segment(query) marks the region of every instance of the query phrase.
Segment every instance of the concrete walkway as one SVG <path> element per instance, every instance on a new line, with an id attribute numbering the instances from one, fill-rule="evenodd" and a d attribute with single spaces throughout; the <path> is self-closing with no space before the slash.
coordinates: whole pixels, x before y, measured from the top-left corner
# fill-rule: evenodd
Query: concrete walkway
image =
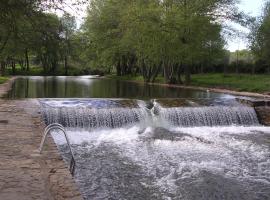
<path id="1" fill-rule="evenodd" d="M 82 198 L 76 187 L 75 181 L 72 178 L 66 165 L 62 159 L 51 137 L 49 137 L 45 147 L 44 154 L 40 155 L 37 150 L 39 146 L 44 128 L 44 124 L 42 122 L 38 113 L 38 106 L 35 100 L 20 101 L 0 100 L 0 200 L 14 200 L 18 199 L 23 200 L 50 200 L 54 199 L 58 200 L 67 199 L 73 200 L 82 199 Z M 4 89 L 0 87 L 0 93 L 6 90 L 7 86 Z"/>

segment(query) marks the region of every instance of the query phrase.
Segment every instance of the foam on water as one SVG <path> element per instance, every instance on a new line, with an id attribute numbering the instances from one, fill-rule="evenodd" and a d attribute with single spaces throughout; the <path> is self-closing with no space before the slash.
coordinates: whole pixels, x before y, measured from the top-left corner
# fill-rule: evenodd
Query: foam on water
<path id="1" fill-rule="evenodd" d="M 270 150 L 269 146 L 270 134 L 270 127 L 202 127 L 188 128 L 176 127 L 169 129 L 149 127 L 143 130 L 138 126 L 109 130 L 97 130 L 93 132 L 69 130 L 68 136 L 73 144 L 78 164 L 82 169 L 77 172 L 76 177 L 81 186 L 85 199 L 99 199 L 99 195 L 106 194 L 106 198 L 127 199 L 133 199 L 132 194 L 137 195 L 137 199 L 146 199 L 139 195 L 148 193 L 147 199 L 254 199 L 266 199 L 270 197 Z M 59 144 L 64 144 L 60 135 L 54 134 L 55 141 Z M 125 196 L 124 190 L 128 190 L 131 196 Z M 139 172 L 133 171 L 134 166 Z M 131 189 L 125 188 L 126 183 Z M 93 189 L 94 184 L 99 185 Z M 116 189 L 113 185 L 119 185 Z"/>
<path id="2" fill-rule="evenodd" d="M 165 199 L 182 200 L 237 200 L 270 199 L 270 128 L 260 126 L 254 109 L 249 107 L 227 107 L 223 106 L 178 108 L 163 108 L 156 103 L 151 113 L 144 103 L 138 103 L 138 107 L 93 108 L 86 102 L 78 101 L 75 106 L 68 102 L 66 107 L 53 102 L 56 106 L 43 106 L 43 112 L 46 123 L 60 123 L 65 126 L 75 154 L 76 166 L 75 178 L 85 199 L 118 199 L 161 200 Z M 62 135 L 54 131 L 53 137 L 65 159 L 69 156 L 65 140 Z"/>

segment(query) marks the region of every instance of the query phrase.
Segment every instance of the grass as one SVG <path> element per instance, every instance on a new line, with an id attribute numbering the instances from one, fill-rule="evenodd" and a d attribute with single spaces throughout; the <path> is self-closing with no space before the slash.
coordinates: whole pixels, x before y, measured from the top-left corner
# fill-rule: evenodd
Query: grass
<path id="1" fill-rule="evenodd" d="M 196 86 L 209 87 L 226 89 L 230 89 L 238 91 L 257 92 L 270 92 L 270 75 L 258 75 L 242 74 L 236 75 L 238 74 L 231 74 L 227 75 L 221 74 L 198 74 L 192 76 L 192 85 Z"/>
<path id="2" fill-rule="evenodd" d="M 270 92 L 270 75 L 258 75 L 242 74 L 236 75 L 238 74 L 230 74 L 226 75 L 222 74 L 194 74 L 193 76 L 192 74 L 192 79 L 190 85 L 194 86 L 214 88 L 228 89 L 233 90 L 240 91 L 253 92 L 257 92 L 261 93 L 266 92 Z M 107 77 L 119 80 L 125 80 L 143 82 L 143 77 L 141 76 L 133 76 L 129 75 L 120 77 L 113 75 L 109 75 L 111 76 L 107 76 Z M 156 79 L 156 83 L 164 83 L 164 81 L 163 77 L 159 77 Z"/>
<path id="3" fill-rule="evenodd" d="M 4 77 L 0 76 L 0 84 L 2 84 L 6 82 L 9 78 L 8 77 Z"/>

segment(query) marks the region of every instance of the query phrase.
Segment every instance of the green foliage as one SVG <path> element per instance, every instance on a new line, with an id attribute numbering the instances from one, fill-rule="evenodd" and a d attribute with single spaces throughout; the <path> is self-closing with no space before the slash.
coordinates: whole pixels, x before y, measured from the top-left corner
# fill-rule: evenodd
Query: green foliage
<path id="1" fill-rule="evenodd" d="M 223 74 L 197 74 L 192 76 L 192 85 L 199 86 L 212 87 L 236 90 L 238 91 L 259 92 L 269 92 L 270 84 L 270 82 L 269 75 L 259 75 L 239 74 L 240 75 L 232 74 L 225 75 Z"/>
<path id="2" fill-rule="evenodd" d="M 185 82 L 189 83 L 191 73 L 208 71 L 222 68 L 229 63 L 228 52 L 224 50 L 225 42 L 221 33 L 223 29 L 221 21 L 229 19 L 236 22 L 244 23 L 245 21 L 242 13 L 238 12 L 235 5 L 237 0 L 140 0 L 91 0 L 85 22 L 80 30 L 76 30 L 76 22 L 74 17 L 66 13 L 61 18 L 46 11 L 65 4 L 67 0 L 33 0 L 29 1 L 21 0 L 0 1 L 0 71 L 2 75 L 8 72 L 12 74 L 35 74 L 41 73 L 54 75 L 60 73 L 66 75 L 96 72 L 101 73 L 116 73 L 120 76 L 141 74 L 145 82 L 154 82 L 164 76 L 165 83 L 183 83 L 181 78 L 185 73 Z M 32 65 L 43 67 L 32 73 Z M 84 0 L 78 0 L 79 5 Z M 15 66 L 19 63 L 20 69 Z"/>
<path id="3" fill-rule="evenodd" d="M 156 0 L 148 0 L 144 1 L 140 0 L 129 1 L 123 0 L 92 0 L 88 10 L 88 15 L 85 23 L 83 27 L 83 33 L 87 40 L 87 49 L 85 53 L 90 58 L 88 62 L 95 66 L 103 67 L 111 71 L 115 69 L 118 75 L 135 74 L 139 72 L 144 78 L 146 82 L 154 81 L 158 74 L 163 72 L 166 82 L 170 83 L 181 82 L 180 75 L 184 71 L 186 75 L 186 82 L 189 82 L 192 67 L 199 64 L 210 65 L 222 63 L 226 54 L 224 47 L 225 42 L 221 35 L 222 28 L 220 22 L 223 18 L 241 21 L 243 15 L 238 12 L 235 6 L 236 0 L 225 1 L 221 0 L 176 0 L 178 1 L 166 0 L 162 1 Z M 223 10 L 222 14 L 217 14 L 219 10 Z"/>
<path id="4" fill-rule="evenodd" d="M 2 84 L 6 82 L 9 78 L 7 77 L 1 77 L 0 75 L 0 84 Z"/>
<path id="5" fill-rule="evenodd" d="M 265 69 L 269 68 L 268 69 L 269 74 L 270 72 L 270 2 L 268 1 L 267 0 L 264 7 L 264 11 L 262 17 L 255 20 L 251 28 L 251 33 L 249 37 L 250 43 L 250 47 L 258 62 L 259 62 L 264 65 Z"/>
<path id="6" fill-rule="evenodd" d="M 29 1 L 21 0 L 8 0 L 6 1 L 0 1 L 0 73 L 4 74 L 7 68 L 12 68 L 12 74 L 17 74 L 16 63 L 19 63 L 21 67 L 21 71 L 25 71 L 25 75 L 30 70 L 31 60 L 35 64 L 39 64 L 43 69 L 44 74 L 54 74 L 57 70 L 58 67 L 64 63 L 66 74 L 67 74 L 68 65 L 67 61 L 71 56 L 73 47 L 72 46 L 71 39 L 75 33 L 76 25 L 74 17 L 65 13 L 61 19 L 55 14 L 48 13 L 48 9 L 61 9 L 61 6 L 66 4 L 66 0 L 33 0 Z M 78 3 L 83 2 L 79 0 Z"/>

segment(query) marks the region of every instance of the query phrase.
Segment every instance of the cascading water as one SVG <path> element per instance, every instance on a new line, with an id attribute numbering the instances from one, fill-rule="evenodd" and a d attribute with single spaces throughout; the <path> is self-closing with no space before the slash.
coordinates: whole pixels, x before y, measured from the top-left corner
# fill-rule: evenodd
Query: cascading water
<path id="1" fill-rule="evenodd" d="M 84 128 L 88 129 L 103 127 L 112 128 L 121 127 L 127 125 L 129 125 L 146 121 L 149 114 L 148 115 L 147 109 L 143 108 L 120 108 L 98 109 L 94 108 L 74 107 L 63 107 L 57 108 L 47 107 L 43 107 L 43 116 L 45 120 L 46 124 L 58 123 L 63 125 L 64 127 L 79 128 Z"/>
<path id="2" fill-rule="evenodd" d="M 159 116 L 160 120 L 164 121 L 164 120 L 170 124 L 177 126 L 185 127 L 204 126 L 218 126 L 239 125 L 259 125 L 258 119 L 254 108 L 250 107 L 243 106 L 237 107 L 215 106 L 205 107 L 185 107 L 167 108 L 163 108 L 157 103 L 154 108 L 154 113 Z"/>
<path id="3" fill-rule="evenodd" d="M 104 108 L 104 102 L 95 108 L 95 103 L 80 102 L 77 107 L 72 104 L 52 103 L 42 105 L 44 118 L 47 124 L 58 122 L 65 126 L 75 154 L 76 166 L 75 177 L 84 199 L 89 200 L 111 199 L 142 200 L 162 200 L 166 199 L 177 200 L 241 200 L 270 199 L 270 170 L 269 150 L 270 132 L 269 127 L 260 126 L 255 112 L 253 108 L 243 106 L 235 107 L 214 106 L 210 107 L 187 107 L 165 108 L 156 103 L 148 106 L 139 103 L 135 106 L 125 107 L 110 107 Z M 65 140 L 61 134 L 52 133 L 54 139 L 64 158 L 68 160 L 69 152 Z"/>

